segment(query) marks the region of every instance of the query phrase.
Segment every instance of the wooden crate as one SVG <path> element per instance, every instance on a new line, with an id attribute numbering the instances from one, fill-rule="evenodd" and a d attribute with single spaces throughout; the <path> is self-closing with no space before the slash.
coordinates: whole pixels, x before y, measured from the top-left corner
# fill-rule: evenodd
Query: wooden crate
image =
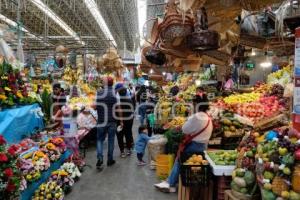
<path id="1" fill-rule="evenodd" d="M 208 187 L 198 187 L 200 186 L 194 187 L 186 187 L 182 185 L 181 178 L 179 178 L 178 196 L 178 200 L 200 200 L 198 199 L 205 200 L 213 200 L 213 181 L 210 181 L 210 183 Z"/>

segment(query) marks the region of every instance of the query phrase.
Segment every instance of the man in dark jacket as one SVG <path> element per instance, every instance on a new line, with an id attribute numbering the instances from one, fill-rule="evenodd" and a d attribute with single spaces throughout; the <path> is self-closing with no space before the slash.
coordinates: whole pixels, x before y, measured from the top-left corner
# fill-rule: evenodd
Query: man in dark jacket
<path id="1" fill-rule="evenodd" d="M 98 92 L 97 93 L 96 103 L 96 107 L 98 115 L 97 134 L 97 160 L 98 158 L 97 165 L 97 169 L 101 167 L 103 163 L 103 143 L 106 137 L 106 134 L 108 134 L 108 154 L 107 165 L 110 166 L 115 164 L 115 160 L 113 160 L 114 142 L 117 128 L 117 124 L 115 112 L 116 112 L 117 100 L 114 93 L 113 88 L 113 80 L 110 76 L 104 79 L 104 89 Z"/>

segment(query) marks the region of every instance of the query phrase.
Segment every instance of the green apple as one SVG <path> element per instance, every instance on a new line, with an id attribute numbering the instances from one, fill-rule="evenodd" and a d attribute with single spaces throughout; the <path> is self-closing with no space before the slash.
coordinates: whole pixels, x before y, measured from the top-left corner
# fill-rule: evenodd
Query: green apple
<path id="1" fill-rule="evenodd" d="M 285 148 L 280 147 L 279 150 L 279 154 L 282 156 L 286 155 L 288 153 L 288 149 L 284 147 Z"/>
<path id="2" fill-rule="evenodd" d="M 283 170 L 283 173 L 287 175 L 290 175 L 291 174 L 291 170 L 287 167 L 286 166 Z"/>

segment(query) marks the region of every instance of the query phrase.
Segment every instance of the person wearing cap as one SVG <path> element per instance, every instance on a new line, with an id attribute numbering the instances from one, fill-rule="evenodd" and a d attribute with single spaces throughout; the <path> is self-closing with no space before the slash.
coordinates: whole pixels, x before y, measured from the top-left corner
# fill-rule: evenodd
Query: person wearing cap
<path id="1" fill-rule="evenodd" d="M 115 137 L 117 130 L 116 110 L 117 102 L 118 104 L 113 88 L 114 81 L 111 77 L 107 77 L 103 80 L 104 86 L 103 90 L 97 92 L 96 103 L 96 108 L 98 116 L 97 127 L 97 162 L 96 166 L 99 170 L 103 163 L 103 144 L 107 133 L 108 137 L 108 153 L 107 166 L 111 166 L 115 164 L 115 159 L 114 161 L 113 156 L 115 141 Z M 123 123 L 121 120 L 120 124 L 123 125 Z"/>
<path id="2" fill-rule="evenodd" d="M 193 98 L 193 106 L 195 110 L 195 114 L 191 115 L 182 127 L 182 131 L 185 135 L 183 140 L 180 145 L 177 153 L 177 157 L 171 172 L 167 180 L 160 183 L 154 185 L 159 191 L 171 193 L 176 192 L 176 188 L 175 188 L 179 178 L 180 168 L 179 159 L 182 153 L 191 154 L 203 153 L 204 150 L 206 150 L 208 142 L 212 134 L 213 128 L 212 120 L 211 119 L 207 112 L 209 109 L 208 100 L 198 95 Z"/>

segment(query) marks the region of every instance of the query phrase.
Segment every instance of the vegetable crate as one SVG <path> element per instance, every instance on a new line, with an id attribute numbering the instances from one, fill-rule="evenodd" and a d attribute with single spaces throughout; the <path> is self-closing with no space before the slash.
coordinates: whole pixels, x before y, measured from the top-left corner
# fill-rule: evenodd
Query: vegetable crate
<path id="1" fill-rule="evenodd" d="M 159 179 L 166 179 L 169 175 L 171 172 L 174 162 L 174 155 L 168 154 L 158 154 L 156 158 L 156 174 Z"/>
<path id="2" fill-rule="evenodd" d="M 178 196 L 178 200 L 213 200 L 213 181 L 211 180 L 209 180 L 209 185 L 207 186 L 198 186 L 186 187 L 182 185 L 182 180 L 180 177 L 179 179 Z"/>
<path id="3" fill-rule="evenodd" d="M 182 185 L 187 187 L 194 186 L 208 186 L 211 175 L 211 169 L 210 165 L 186 165 L 183 163 L 189 159 L 193 154 L 188 154 L 182 153 L 180 159 L 180 174 L 182 182 Z M 197 154 L 205 158 L 204 153 L 200 154 Z"/>

